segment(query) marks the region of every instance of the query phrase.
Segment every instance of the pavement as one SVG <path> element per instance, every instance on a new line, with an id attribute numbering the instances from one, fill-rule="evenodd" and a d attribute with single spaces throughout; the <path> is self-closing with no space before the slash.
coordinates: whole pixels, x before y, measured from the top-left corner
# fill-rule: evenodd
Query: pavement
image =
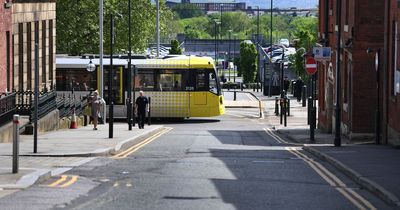
<path id="1" fill-rule="evenodd" d="M 0 143 L 0 197 L 4 196 L 11 193 L 15 190 L 22 189 L 55 175 L 63 173 L 75 167 L 83 164 L 92 160 L 98 156 L 110 156 L 126 149 L 134 145 L 148 137 L 163 130 L 163 126 L 157 125 L 145 126 L 145 129 L 140 129 L 136 126 L 129 132 L 127 123 L 115 123 L 113 127 L 113 139 L 109 138 L 109 129 L 108 125 L 99 125 L 96 132 L 91 125 L 74 129 L 66 129 L 38 134 L 37 153 L 33 153 L 33 135 L 20 135 L 19 154 L 19 171 L 15 174 L 12 173 L 12 143 Z"/>
<path id="2" fill-rule="evenodd" d="M 262 92 L 253 92 L 265 105 L 264 115 L 269 124 L 274 127 L 276 133 L 295 144 L 299 144 L 303 145 L 303 149 L 307 151 L 323 161 L 325 161 L 346 175 L 361 186 L 366 189 L 397 209 L 400 209 L 400 149 L 387 145 L 377 145 L 367 140 L 363 141 L 352 142 L 342 136 L 342 146 L 336 148 L 333 144 L 334 140 L 334 134 L 323 133 L 317 129 L 315 132 L 315 142 L 311 143 L 309 132 L 310 128 L 307 124 L 307 107 L 303 107 L 295 98 L 291 97 L 290 116 L 287 117 L 287 127 L 280 124 L 280 116 L 275 116 L 274 110 L 275 104 L 275 96 L 271 97 L 263 96 Z"/>

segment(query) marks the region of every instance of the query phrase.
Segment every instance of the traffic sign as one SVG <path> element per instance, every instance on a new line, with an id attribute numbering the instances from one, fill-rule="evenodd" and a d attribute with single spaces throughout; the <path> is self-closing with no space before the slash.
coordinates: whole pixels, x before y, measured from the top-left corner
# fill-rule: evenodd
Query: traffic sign
<path id="1" fill-rule="evenodd" d="M 317 71 L 317 65 L 315 59 L 313 57 L 309 57 L 308 59 L 307 57 L 306 63 L 305 65 L 307 74 L 312 75 L 316 73 Z"/>

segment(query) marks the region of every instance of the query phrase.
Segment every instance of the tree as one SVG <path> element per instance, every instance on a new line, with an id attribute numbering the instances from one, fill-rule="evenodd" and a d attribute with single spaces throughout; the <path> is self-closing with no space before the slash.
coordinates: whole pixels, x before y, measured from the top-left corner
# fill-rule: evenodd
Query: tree
<path id="1" fill-rule="evenodd" d="M 172 11 L 176 12 L 179 16 L 182 19 L 196 17 L 202 16 L 203 14 L 203 13 L 196 5 L 192 4 L 178 4 L 172 8 Z"/>
<path id="2" fill-rule="evenodd" d="M 182 54 L 182 50 L 179 45 L 179 42 L 176 40 L 171 40 L 171 49 L 169 50 L 169 54 L 179 55 Z"/>
<path id="3" fill-rule="evenodd" d="M 64 53 L 74 55 L 80 55 L 86 53 L 98 54 L 99 50 L 99 17 L 96 9 L 99 8 L 98 1 L 88 0 L 64 0 L 57 2 L 56 10 L 57 20 L 57 53 Z M 132 10 L 131 9 L 132 25 L 132 51 L 142 53 L 147 48 L 149 41 L 154 40 L 155 28 L 155 16 L 156 10 L 154 5 L 152 5 L 150 0 L 137 0 L 131 2 Z M 116 52 L 122 52 L 128 48 L 128 0 L 104 0 L 104 49 L 105 53 L 109 53 L 110 27 L 110 12 L 122 15 L 115 15 L 114 21 L 115 23 L 115 41 L 114 47 Z M 173 13 L 165 7 L 164 1 L 160 1 L 160 24 L 161 32 L 165 31 L 166 26 L 169 21 L 172 21 Z"/>
<path id="4" fill-rule="evenodd" d="M 255 81 L 257 69 L 257 57 L 258 53 L 257 52 L 256 47 L 254 44 L 247 42 L 242 42 L 240 45 L 240 61 L 239 66 L 240 64 L 240 70 L 243 76 L 243 79 L 244 83 L 250 83 Z"/>

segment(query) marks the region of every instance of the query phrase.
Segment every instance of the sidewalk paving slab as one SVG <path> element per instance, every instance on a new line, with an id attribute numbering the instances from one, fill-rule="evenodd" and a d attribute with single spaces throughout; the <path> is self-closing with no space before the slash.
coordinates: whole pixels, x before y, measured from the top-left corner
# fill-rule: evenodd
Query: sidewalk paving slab
<path id="1" fill-rule="evenodd" d="M 94 159 L 94 156 L 107 156 L 115 154 L 128 148 L 138 143 L 148 137 L 162 130 L 163 126 L 159 125 L 145 126 L 145 129 L 139 129 L 135 127 L 129 132 L 127 124 L 116 123 L 114 126 L 114 135 L 112 139 L 108 138 L 108 125 L 99 125 L 97 130 L 93 130 L 92 126 L 81 127 L 77 129 L 68 129 L 42 133 L 38 137 L 38 153 L 33 153 L 33 136 L 29 135 L 20 135 L 20 142 L 19 173 L 15 174 L 11 174 L 12 164 L 12 143 L 0 143 L 0 197 L 7 195 L 17 189 L 23 189 L 52 176 L 60 174 Z"/>

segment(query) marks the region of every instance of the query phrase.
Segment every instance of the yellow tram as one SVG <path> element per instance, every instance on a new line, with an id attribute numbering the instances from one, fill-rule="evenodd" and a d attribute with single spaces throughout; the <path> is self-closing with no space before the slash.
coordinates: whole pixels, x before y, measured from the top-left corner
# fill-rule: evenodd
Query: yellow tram
<path id="1" fill-rule="evenodd" d="M 225 111 L 224 100 L 221 90 L 219 79 L 216 72 L 213 59 L 209 57 L 185 56 L 183 55 L 160 59 L 132 59 L 132 64 L 136 73 L 136 77 L 132 76 L 132 87 L 137 98 L 140 90 L 144 91 L 146 96 L 151 97 L 151 117 L 170 118 L 207 117 L 223 115 Z M 87 93 L 88 89 L 77 88 L 73 88 L 79 79 L 80 87 L 84 83 L 99 89 L 100 72 L 99 68 L 92 74 L 86 71 L 86 66 L 89 62 L 89 59 L 80 58 L 74 61 L 61 58 L 56 60 L 57 66 L 56 74 L 57 84 L 57 91 L 71 91 L 66 87 L 71 87 L 77 92 Z M 128 76 L 126 59 L 113 59 L 114 66 L 113 85 L 115 100 L 114 116 L 118 118 L 126 118 L 126 99 L 128 95 L 127 91 L 127 80 Z M 109 58 L 105 58 L 104 63 L 104 97 L 108 105 L 108 80 Z M 92 59 L 92 62 L 98 67 L 99 59 Z M 75 71 L 75 75 L 70 73 Z"/>

